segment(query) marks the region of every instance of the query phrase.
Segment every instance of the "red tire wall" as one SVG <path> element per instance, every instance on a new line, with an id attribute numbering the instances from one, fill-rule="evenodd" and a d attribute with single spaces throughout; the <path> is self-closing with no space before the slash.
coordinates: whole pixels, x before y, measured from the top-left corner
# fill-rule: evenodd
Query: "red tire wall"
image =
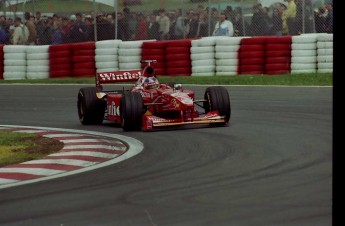
<path id="1" fill-rule="evenodd" d="M 72 50 L 72 76 L 75 77 L 94 77 L 96 73 L 95 54 L 95 42 L 84 42 L 80 43 L 75 43 L 71 44 Z"/>
<path id="2" fill-rule="evenodd" d="M 50 74 L 50 78 L 59 78 L 68 77 L 72 76 L 72 52 L 71 45 L 69 44 L 63 44 L 59 45 L 53 45 L 49 46 L 49 58 Z"/>

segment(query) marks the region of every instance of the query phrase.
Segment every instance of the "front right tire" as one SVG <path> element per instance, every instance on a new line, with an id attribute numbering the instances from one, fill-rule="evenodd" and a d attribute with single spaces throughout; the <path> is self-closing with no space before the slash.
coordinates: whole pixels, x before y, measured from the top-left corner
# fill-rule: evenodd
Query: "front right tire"
<path id="1" fill-rule="evenodd" d="M 231 111 L 230 98 L 228 92 L 224 87 L 220 86 L 214 86 L 212 87 L 208 87 L 205 92 L 204 97 L 205 101 L 203 105 L 205 110 L 205 113 L 212 111 L 218 110 L 220 116 L 225 116 L 225 125 L 230 119 Z"/>

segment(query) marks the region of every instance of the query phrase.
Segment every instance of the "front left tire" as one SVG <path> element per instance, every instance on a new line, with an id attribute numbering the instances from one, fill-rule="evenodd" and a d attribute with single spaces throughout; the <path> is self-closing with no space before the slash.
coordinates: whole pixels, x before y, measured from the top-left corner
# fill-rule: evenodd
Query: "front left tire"
<path id="1" fill-rule="evenodd" d="M 106 105 L 105 101 L 97 98 L 96 93 L 100 91 L 100 89 L 95 87 L 85 87 L 87 88 L 82 88 L 79 90 L 78 97 L 77 105 L 78 111 L 78 115 L 80 122 L 84 125 L 93 125 L 102 124 L 104 118 Z"/>
<path id="2" fill-rule="evenodd" d="M 122 127 L 124 131 L 131 131 L 138 130 L 141 128 L 142 124 L 142 116 L 144 112 L 144 106 L 143 99 L 140 93 L 136 92 L 125 92 L 121 98 L 120 104 L 120 108 L 121 126 Z"/>

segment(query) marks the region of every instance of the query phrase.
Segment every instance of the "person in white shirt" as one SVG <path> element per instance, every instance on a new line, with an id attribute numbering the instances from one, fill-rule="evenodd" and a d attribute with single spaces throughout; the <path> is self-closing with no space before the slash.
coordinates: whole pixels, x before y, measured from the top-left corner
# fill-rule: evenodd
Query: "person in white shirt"
<path id="1" fill-rule="evenodd" d="M 14 21 L 15 27 L 12 34 L 12 40 L 11 40 L 13 45 L 25 45 L 27 41 L 29 36 L 29 32 L 27 27 L 24 25 L 23 25 L 20 17 L 16 17 Z"/>
<path id="2" fill-rule="evenodd" d="M 233 25 L 231 21 L 227 20 L 226 16 L 224 12 L 223 11 L 220 15 L 220 20 L 216 23 L 215 28 L 213 32 L 213 36 L 228 36 L 230 37 L 234 35 L 234 30 Z"/>

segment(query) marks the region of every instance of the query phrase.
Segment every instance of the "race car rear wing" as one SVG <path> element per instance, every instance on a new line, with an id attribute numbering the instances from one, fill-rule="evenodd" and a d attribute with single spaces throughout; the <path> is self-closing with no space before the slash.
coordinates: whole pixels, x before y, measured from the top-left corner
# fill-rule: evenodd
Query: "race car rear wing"
<path id="1" fill-rule="evenodd" d="M 96 87 L 101 87 L 101 84 L 108 83 L 130 82 L 136 81 L 142 76 L 147 76 L 147 74 L 154 74 L 154 70 L 151 64 L 157 62 L 157 60 L 142 60 L 141 63 L 145 63 L 147 64 L 145 68 L 144 69 L 134 70 L 119 71 L 113 72 L 106 72 L 96 73 Z"/>
<path id="2" fill-rule="evenodd" d="M 130 82 L 137 81 L 142 74 L 142 70 L 130 70 L 126 71 L 122 71 L 110 72 L 106 72 L 96 73 L 96 87 L 98 87 L 102 85 L 100 84 L 111 83 Z"/>

